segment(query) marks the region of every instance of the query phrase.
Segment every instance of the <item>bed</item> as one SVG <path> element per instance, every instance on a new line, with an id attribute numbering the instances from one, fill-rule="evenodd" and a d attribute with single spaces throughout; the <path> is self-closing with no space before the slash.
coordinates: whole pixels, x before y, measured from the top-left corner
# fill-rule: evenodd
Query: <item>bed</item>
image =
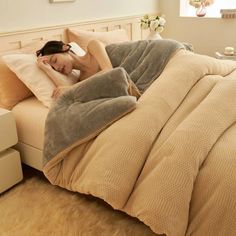
<path id="1" fill-rule="evenodd" d="M 143 64 L 138 60 L 123 58 L 116 60 L 121 50 L 108 40 L 108 49 L 113 57 L 113 63 L 117 68 L 109 72 L 109 76 L 103 74 L 96 78 L 97 82 L 112 78 L 113 73 L 123 79 L 121 83 L 115 84 L 118 95 L 109 98 L 112 88 L 104 92 L 104 84 L 99 88 L 101 93 L 105 93 L 104 97 L 114 102 L 117 109 L 109 110 L 108 118 L 104 124 L 101 118 L 94 119 L 99 112 L 92 113 L 102 101 L 96 104 L 83 122 L 94 121 L 83 125 L 90 128 L 81 135 L 68 136 L 75 128 L 72 124 L 79 121 L 68 122 L 67 115 L 74 112 L 71 108 L 68 112 L 66 105 L 76 96 L 76 105 L 69 105 L 81 110 L 77 103 L 91 102 L 91 98 L 81 92 L 86 87 L 94 89 L 91 80 L 86 81 L 61 97 L 59 102 L 50 110 L 28 91 L 24 94 L 25 98 L 15 104 L 11 108 L 16 120 L 19 140 L 16 148 L 20 150 L 23 162 L 42 171 L 51 183 L 73 191 L 91 195 L 101 198 L 113 207 L 139 219 L 151 228 L 155 233 L 178 236 L 187 235 L 236 235 L 235 221 L 236 215 L 235 199 L 236 195 L 236 177 L 235 173 L 236 161 L 235 135 L 236 108 L 234 99 L 236 94 L 236 63 L 232 61 L 224 61 L 187 51 L 184 47 L 174 48 L 165 58 L 160 71 L 155 71 L 156 79 L 149 84 L 138 101 L 128 94 L 129 79 L 134 75 L 141 76 L 132 66 L 132 61 Z M 68 41 L 65 28 L 94 31 L 125 30 L 127 38 L 123 37 L 120 42 L 136 43 L 146 35 L 139 29 L 138 16 L 101 21 L 82 23 L 75 25 L 13 33 L 0 35 L 4 51 L 16 50 L 15 46 L 30 51 L 32 46 L 28 41 L 36 38 L 38 42 L 53 38 Z M 151 64 L 148 60 L 143 75 L 146 71 L 153 72 Z M 81 47 L 86 50 L 86 41 L 82 40 Z M 143 45 L 148 48 L 153 45 L 151 41 Z M 76 41 L 76 34 L 73 34 L 72 41 Z M 113 41 L 117 36 L 111 35 Z M 23 41 L 27 40 L 25 49 Z M 66 114 L 61 119 L 60 114 Z M 79 131 L 84 127 L 79 125 Z M 134 50 L 134 55 L 139 50 Z M 138 48 L 144 46 L 138 44 Z"/>
<path id="2" fill-rule="evenodd" d="M 137 40 L 147 37 L 147 32 L 140 31 L 139 23 L 139 19 L 143 16 L 139 15 L 134 16 L 124 17 L 81 22 L 75 24 L 54 26 L 50 27 L 31 29 L 22 31 L 1 33 L 0 36 L 1 44 L 0 53 L 1 55 L 18 52 L 31 53 L 40 48 L 47 40 L 61 40 L 68 43 L 68 39 L 66 31 L 68 28 L 72 30 L 79 30 L 97 33 L 96 38 L 103 37 L 106 41 L 106 36 L 100 35 L 100 33 L 122 29 L 126 32 L 129 40 Z M 42 170 L 43 129 L 42 128 L 48 109 L 39 102 L 35 97 L 31 97 L 25 100 L 21 103 L 15 102 L 25 97 L 29 97 L 32 93 L 23 91 L 25 93 L 16 98 L 8 97 L 6 99 L 11 101 L 10 104 L 3 105 L 2 107 L 11 109 L 15 116 L 17 122 L 19 141 L 16 147 L 21 153 L 22 162 L 30 166 L 39 170 Z M 39 122 L 39 128 L 36 132 L 40 135 L 38 138 L 34 137 L 36 142 L 31 143 L 31 137 L 26 137 L 29 133 L 27 130 L 32 128 L 34 122 Z M 78 38 L 86 47 L 87 40 L 92 35 L 83 33 L 82 38 Z M 36 112 L 40 109 L 41 119 L 39 119 L 35 112 L 27 112 L 24 110 L 30 110 L 36 108 Z M 32 120 L 31 126 L 26 127 L 25 119 L 29 119 Z M 107 38 L 113 39 L 113 34 Z M 2 100 L 6 98 L 2 95 Z M 17 104 L 14 108 L 12 104 Z M 71 37 L 76 37 L 76 35 L 72 35 Z M 21 91 L 24 88 L 20 87 Z M 20 112 L 24 109 L 23 113 Z"/>

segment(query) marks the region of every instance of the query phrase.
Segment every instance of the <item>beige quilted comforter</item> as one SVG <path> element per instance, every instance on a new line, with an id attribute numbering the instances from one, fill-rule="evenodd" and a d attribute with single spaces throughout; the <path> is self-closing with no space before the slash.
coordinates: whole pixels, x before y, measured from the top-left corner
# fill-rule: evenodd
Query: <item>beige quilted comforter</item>
<path id="1" fill-rule="evenodd" d="M 119 209 L 141 220 L 158 234 L 165 234 L 169 236 L 198 235 L 196 236 L 236 235 L 236 92 L 236 62 L 219 60 L 209 57 L 195 54 L 181 49 L 170 60 L 161 74 L 139 99 L 136 109 L 111 125 L 95 138 L 79 145 L 75 144 L 69 147 L 47 163 L 44 167 L 44 172 L 51 183 L 80 193 L 91 194 L 104 200 L 115 209 Z"/>

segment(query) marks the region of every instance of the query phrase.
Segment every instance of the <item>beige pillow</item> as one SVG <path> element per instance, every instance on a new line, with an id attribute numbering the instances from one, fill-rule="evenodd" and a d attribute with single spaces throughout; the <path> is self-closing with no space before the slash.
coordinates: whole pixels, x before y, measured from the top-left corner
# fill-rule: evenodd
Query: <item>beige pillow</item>
<path id="1" fill-rule="evenodd" d="M 47 107 L 51 107 L 50 106 L 53 100 L 51 96 L 53 91 L 56 87 L 46 74 L 46 73 L 41 70 L 37 65 L 37 58 L 35 54 L 26 54 L 19 53 L 15 54 L 11 54 L 2 56 L 2 58 L 10 69 L 14 72 L 17 76 L 32 92 L 38 99 L 40 101 Z"/>
<path id="2" fill-rule="evenodd" d="M 82 49 L 86 50 L 87 48 L 87 46 L 90 40 L 94 40 L 94 39 L 102 41 L 105 45 L 112 43 L 118 43 L 122 42 L 129 41 L 129 38 L 125 30 L 123 29 L 114 30 L 106 32 L 95 32 L 83 30 L 79 30 L 67 29 L 67 36 L 69 40 L 69 42 L 76 42 Z"/>
<path id="3" fill-rule="evenodd" d="M 23 48 L 9 52 L 4 52 L 0 54 L 0 107 L 11 110 L 16 104 L 25 99 L 33 95 L 31 91 L 26 86 L 17 76 L 14 72 L 12 72 L 2 59 L 1 57 L 2 55 L 6 55 L 10 53 L 34 53 L 44 45 L 46 41 L 45 40 L 43 41 L 35 42 L 27 44 Z"/>
<path id="4" fill-rule="evenodd" d="M 2 59 L 0 57 L 0 107 L 11 110 L 17 103 L 28 97 L 33 95 L 31 91 L 17 78 L 16 74 L 12 72 Z"/>

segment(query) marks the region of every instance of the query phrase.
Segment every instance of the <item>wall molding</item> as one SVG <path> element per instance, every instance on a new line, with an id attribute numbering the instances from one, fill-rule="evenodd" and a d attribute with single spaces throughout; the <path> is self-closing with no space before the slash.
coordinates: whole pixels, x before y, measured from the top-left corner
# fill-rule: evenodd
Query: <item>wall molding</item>
<path id="1" fill-rule="evenodd" d="M 21 30 L 12 31 L 0 32 L 0 37 L 5 36 L 16 35 L 14 34 L 29 33 L 42 31 L 49 30 L 58 29 L 71 27 L 82 26 L 86 26 L 92 24 L 103 24 L 110 23 L 118 21 L 130 21 L 128 20 L 137 21 L 135 20 L 139 21 L 144 14 L 141 14 L 137 15 L 127 16 L 111 18 L 99 19 L 85 20 L 73 23 L 67 24 L 57 25 L 41 27 L 27 29 Z M 155 13 L 150 13 L 150 15 L 153 15 L 157 13 Z"/>
<path id="2" fill-rule="evenodd" d="M 30 29 L 20 31 L 16 31 L 0 33 L 0 52 L 3 52 L 16 50 L 35 42 L 46 40 L 61 40 L 68 43 L 66 32 L 66 28 L 87 30 L 91 31 L 100 32 L 108 31 L 118 29 L 125 29 L 130 39 L 134 41 L 146 38 L 148 32 L 146 32 L 140 28 L 140 20 L 143 15 L 134 15 L 132 16 L 118 17 L 114 18 L 98 19 L 93 20 L 85 21 L 69 24 L 52 26 Z"/>

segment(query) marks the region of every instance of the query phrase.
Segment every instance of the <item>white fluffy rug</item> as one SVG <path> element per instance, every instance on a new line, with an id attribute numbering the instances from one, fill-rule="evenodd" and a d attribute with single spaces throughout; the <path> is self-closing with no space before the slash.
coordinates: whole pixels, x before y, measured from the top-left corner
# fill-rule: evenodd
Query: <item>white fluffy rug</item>
<path id="1" fill-rule="evenodd" d="M 3 236 L 101 236 L 152 236 L 156 235 L 146 226 L 138 220 L 118 211 L 112 209 L 109 205 L 98 199 L 88 196 L 82 195 L 78 193 L 74 193 L 52 185 L 40 174 L 37 173 L 27 177 L 20 183 L 0 196 L 0 235 Z"/>

